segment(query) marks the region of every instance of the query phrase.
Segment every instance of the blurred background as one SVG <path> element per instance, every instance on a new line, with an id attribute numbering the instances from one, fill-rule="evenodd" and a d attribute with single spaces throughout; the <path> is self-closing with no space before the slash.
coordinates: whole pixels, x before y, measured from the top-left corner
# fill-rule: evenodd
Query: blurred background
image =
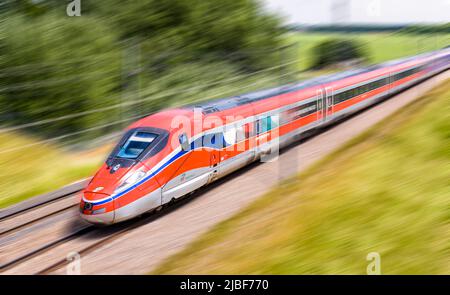
<path id="1" fill-rule="evenodd" d="M 0 208 L 91 175 L 102 161 L 121 130 L 131 122 L 161 109 L 216 98 L 224 97 L 284 84 L 357 66 L 366 65 L 440 48 L 449 43 L 448 4 L 438 0 L 430 13 L 420 13 L 420 9 L 404 9 L 402 5 L 413 6 L 410 0 L 398 5 L 393 15 L 387 1 L 338 1 L 210 0 L 206 1 L 186 0 L 144 1 L 80 0 L 80 16 L 67 16 L 67 8 L 73 1 L 49 0 L 1 0 L 0 5 L 1 24 L 0 39 Z"/>

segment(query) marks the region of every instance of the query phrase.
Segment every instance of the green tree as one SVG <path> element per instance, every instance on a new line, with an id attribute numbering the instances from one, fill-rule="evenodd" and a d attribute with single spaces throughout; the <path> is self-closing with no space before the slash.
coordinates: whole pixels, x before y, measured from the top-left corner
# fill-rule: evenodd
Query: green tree
<path id="1" fill-rule="evenodd" d="M 313 64 L 313 68 L 321 68 L 335 64 L 341 62 L 356 59 L 361 59 L 365 57 L 365 55 L 362 44 L 358 42 L 353 40 L 333 39 L 328 39 L 316 45 L 313 49 L 313 56 L 314 60 Z"/>
<path id="2" fill-rule="evenodd" d="M 78 19 L 74 18 L 69 19 L 54 15 L 48 15 L 44 18 L 29 19 L 19 16 L 9 19 L 5 24 L 8 37 L 3 39 L 3 43 L 1 47 L 1 64 L 0 73 L 1 77 L 0 92 L 3 106 L 1 110 L 2 116 L 9 125 L 25 124 L 35 121 L 49 119 L 94 109 L 115 102 L 120 81 L 120 62 L 121 52 L 117 50 L 116 40 L 105 24 L 89 18 Z M 31 127 L 26 130 L 51 135 L 57 135 L 77 131 L 88 126 L 94 121 L 98 124 L 107 120 L 109 114 L 102 112 L 53 122 L 44 126 Z"/>

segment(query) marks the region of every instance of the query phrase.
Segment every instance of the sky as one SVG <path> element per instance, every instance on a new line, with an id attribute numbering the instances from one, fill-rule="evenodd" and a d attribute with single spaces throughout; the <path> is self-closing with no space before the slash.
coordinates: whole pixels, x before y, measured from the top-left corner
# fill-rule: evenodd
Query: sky
<path id="1" fill-rule="evenodd" d="M 340 22 L 341 23 L 365 23 L 388 24 L 421 23 L 437 23 L 450 22 L 450 0 L 261 0 L 264 1 L 267 9 L 277 12 L 286 17 L 286 23 L 325 24 Z"/>

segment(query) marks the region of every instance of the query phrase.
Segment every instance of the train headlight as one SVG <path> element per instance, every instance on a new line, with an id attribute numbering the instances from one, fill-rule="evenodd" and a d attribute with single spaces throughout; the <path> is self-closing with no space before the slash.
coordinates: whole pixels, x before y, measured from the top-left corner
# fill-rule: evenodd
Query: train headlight
<path id="1" fill-rule="evenodd" d="M 124 181 L 118 186 L 114 192 L 114 194 L 117 194 L 122 192 L 126 190 L 134 185 L 144 178 L 146 175 L 146 173 L 145 172 L 141 170 L 138 170 L 126 177 Z"/>

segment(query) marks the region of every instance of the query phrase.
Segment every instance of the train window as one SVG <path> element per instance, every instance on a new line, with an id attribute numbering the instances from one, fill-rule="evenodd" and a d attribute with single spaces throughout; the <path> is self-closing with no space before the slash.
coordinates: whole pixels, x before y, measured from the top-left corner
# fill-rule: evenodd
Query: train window
<path id="1" fill-rule="evenodd" d="M 343 92 L 335 94 L 334 97 L 334 104 L 337 104 L 342 102 L 350 98 L 351 98 L 352 90 L 348 90 Z"/>
<path id="2" fill-rule="evenodd" d="M 256 121 L 256 125 L 257 133 L 258 135 L 267 131 L 267 121 L 265 117 L 264 119 L 260 119 Z"/>
<path id="3" fill-rule="evenodd" d="M 294 107 L 283 112 L 278 115 L 271 116 L 271 129 L 276 128 L 287 123 L 309 115 L 317 112 L 318 108 L 318 102 L 313 100 L 312 102 L 306 103 L 299 106 Z M 319 103 L 321 103 L 320 99 Z"/>
<path id="4" fill-rule="evenodd" d="M 265 132 L 269 131 L 273 128 L 274 128 L 272 120 L 270 116 L 262 119 L 259 119 L 257 122 L 257 134 L 265 133 Z"/>
<path id="5" fill-rule="evenodd" d="M 370 84 L 365 84 L 364 87 L 364 93 L 371 91 L 370 90 L 370 86 L 371 88 Z"/>
<path id="6" fill-rule="evenodd" d="M 120 163 L 124 168 L 127 165 L 133 165 L 139 160 L 146 159 L 158 153 L 167 145 L 169 134 L 167 130 L 146 126 L 148 127 L 140 127 L 131 129 L 126 132 L 112 151 L 107 158 L 106 163 L 109 166 L 113 166 L 114 163 Z"/>
<path id="7" fill-rule="evenodd" d="M 276 116 L 270 116 L 271 129 L 274 129 L 279 127 L 279 119 L 278 115 L 274 115 Z"/>
<path id="8" fill-rule="evenodd" d="M 346 91 L 341 94 L 342 96 L 342 98 L 341 96 L 339 100 L 341 101 L 341 102 L 351 98 L 352 96 L 352 90 L 348 90 Z"/>
<path id="9" fill-rule="evenodd" d="M 363 93 L 368 92 L 366 91 L 367 89 L 367 85 L 362 85 L 360 88 L 360 94 L 365 94 Z"/>
<path id="10" fill-rule="evenodd" d="M 117 155 L 118 158 L 135 159 L 139 157 L 150 145 L 154 141 L 158 135 L 154 133 L 144 132 L 139 131 L 132 134 L 128 139 L 122 146 L 119 151 Z"/>
<path id="11" fill-rule="evenodd" d="M 335 104 L 339 102 L 342 97 L 342 94 L 344 93 L 338 93 L 333 96 L 334 101 L 333 99 L 333 104 Z"/>
<path id="12" fill-rule="evenodd" d="M 392 77 L 392 81 L 397 81 L 403 79 L 416 73 L 419 71 L 420 71 L 420 67 L 416 67 L 416 68 L 411 69 L 397 74 Z"/>

